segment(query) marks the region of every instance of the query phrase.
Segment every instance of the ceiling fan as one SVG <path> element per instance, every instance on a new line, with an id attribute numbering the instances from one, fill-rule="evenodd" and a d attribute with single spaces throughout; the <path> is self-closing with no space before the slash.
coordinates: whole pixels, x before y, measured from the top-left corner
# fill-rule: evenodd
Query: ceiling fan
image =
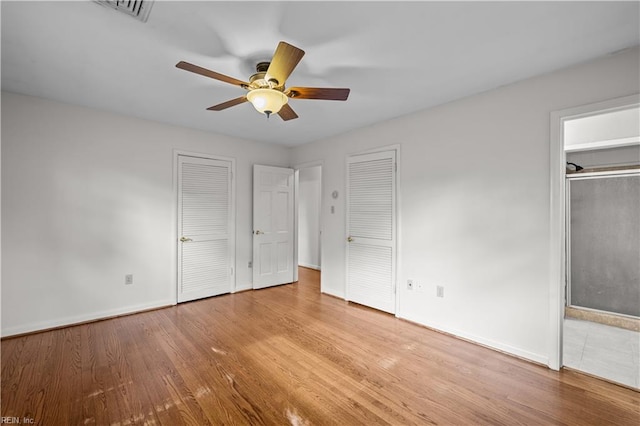
<path id="1" fill-rule="evenodd" d="M 277 114 L 286 121 L 299 117 L 288 104 L 289 98 L 346 101 L 351 89 L 343 88 L 284 87 L 286 80 L 304 55 L 304 51 L 281 40 L 270 62 L 261 62 L 256 65 L 256 73 L 249 78 L 249 83 L 182 61 L 176 64 L 178 68 L 238 86 L 248 91 L 246 95 L 206 108 L 212 111 L 220 111 L 249 101 L 257 111 L 266 115 Z"/>

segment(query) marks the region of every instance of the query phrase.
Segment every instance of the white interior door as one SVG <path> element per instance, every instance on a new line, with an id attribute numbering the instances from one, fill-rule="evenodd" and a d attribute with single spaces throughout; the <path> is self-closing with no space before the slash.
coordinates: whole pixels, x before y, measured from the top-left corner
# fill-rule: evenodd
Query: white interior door
<path id="1" fill-rule="evenodd" d="M 293 282 L 294 278 L 294 170 L 288 168 L 254 165 L 253 209 L 253 289 Z"/>
<path id="2" fill-rule="evenodd" d="M 384 152 L 360 155 L 349 157 L 347 161 L 347 248 L 346 252 L 347 280 L 346 292 L 348 300 L 391 313 L 395 313 L 396 239 L 396 154 L 394 150 Z"/>
<path id="3" fill-rule="evenodd" d="M 232 275 L 233 257 L 231 240 L 233 232 L 232 201 L 232 170 L 230 162 L 217 160 L 184 156 L 180 155 L 178 161 L 178 303 L 230 292 L 232 288 Z"/>

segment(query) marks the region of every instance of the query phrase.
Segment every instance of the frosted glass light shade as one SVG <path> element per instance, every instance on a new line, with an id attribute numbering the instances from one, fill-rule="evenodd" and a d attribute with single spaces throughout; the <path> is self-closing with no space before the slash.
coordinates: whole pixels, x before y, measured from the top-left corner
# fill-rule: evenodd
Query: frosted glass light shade
<path id="1" fill-rule="evenodd" d="M 281 92 L 277 90 L 265 88 L 260 89 L 255 89 L 248 92 L 246 96 L 247 98 L 258 112 L 269 115 L 271 114 L 278 113 L 284 104 L 288 103 L 288 97 Z"/>

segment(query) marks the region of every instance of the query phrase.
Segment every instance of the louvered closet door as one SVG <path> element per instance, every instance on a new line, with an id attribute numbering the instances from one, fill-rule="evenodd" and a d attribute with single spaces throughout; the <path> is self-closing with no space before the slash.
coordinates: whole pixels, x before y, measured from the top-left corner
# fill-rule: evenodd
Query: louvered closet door
<path id="1" fill-rule="evenodd" d="M 391 313 L 395 313 L 396 238 L 396 166 L 395 151 L 384 152 L 348 157 L 347 195 L 347 299 L 351 301 Z"/>
<path id="2" fill-rule="evenodd" d="M 179 156 L 178 163 L 178 302 L 182 302 L 231 292 L 231 270 L 232 260 L 230 240 L 232 227 L 231 206 L 231 163 L 226 161 Z"/>

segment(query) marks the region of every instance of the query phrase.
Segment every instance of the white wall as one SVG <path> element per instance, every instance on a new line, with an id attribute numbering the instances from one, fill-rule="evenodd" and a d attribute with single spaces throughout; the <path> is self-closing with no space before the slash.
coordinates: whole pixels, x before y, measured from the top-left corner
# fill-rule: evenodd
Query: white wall
<path id="1" fill-rule="evenodd" d="M 612 111 L 584 117 L 564 121 L 564 143 L 566 151 L 571 151 L 589 149 L 596 149 L 608 146 L 618 146 L 638 143 L 640 139 L 640 108 L 636 105 L 635 107 Z"/>
<path id="2" fill-rule="evenodd" d="M 251 168 L 253 163 L 283 166 L 290 165 L 290 149 L 231 138 L 46 100 L 2 92 L 2 336 L 175 303 L 175 212 L 173 162 L 174 149 L 236 158 L 237 219 L 236 226 L 236 289 L 251 288 L 251 270 L 247 267 L 252 255 L 251 240 Z M 134 273 L 134 285 L 124 286 L 124 274 Z"/>
<path id="3" fill-rule="evenodd" d="M 321 269 L 320 246 L 320 222 L 321 190 L 321 166 L 301 168 L 299 171 L 299 175 L 298 240 L 298 261 L 299 265 L 316 269 Z"/>
<path id="4" fill-rule="evenodd" d="M 547 364 L 552 350 L 550 332 L 550 177 L 550 115 L 552 111 L 639 92 L 639 56 L 636 48 L 568 69 L 524 81 L 432 109 L 294 149 L 294 164 L 321 160 L 323 164 L 323 200 L 325 206 L 336 205 L 336 213 L 332 214 L 325 208 L 322 214 L 322 291 L 341 297 L 345 296 L 345 197 L 330 200 L 332 190 L 345 194 L 345 158 L 349 153 L 395 144 L 401 144 L 400 171 L 400 226 L 398 291 L 399 303 L 398 316 L 470 339 L 536 361 Z M 407 290 L 406 279 L 422 284 L 423 290 Z M 444 285 L 445 298 L 436 298 L 435 285 Z"/>

